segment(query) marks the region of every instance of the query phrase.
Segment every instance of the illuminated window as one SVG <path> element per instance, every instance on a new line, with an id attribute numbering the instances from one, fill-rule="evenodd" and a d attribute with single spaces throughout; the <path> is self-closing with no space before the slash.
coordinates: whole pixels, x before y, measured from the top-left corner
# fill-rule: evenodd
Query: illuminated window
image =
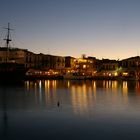
<path id="1" fill-rule="evenodd" d="M 86 67 L 86 65 L 83 65 L 83 69 L 87 68 Z"/>
<path id="2" fill-rule="evenodd" d="M 123 72 L 123 76 L 128 76 L 128 73 L 127 72 Z"/>
<path id="3" fill-rule="evenodd" d="M 116 72 L 115 71 L 114 76 L 118 76 L 118 73 Z"/>
<path id="4" fill-rule="evenodd" d="M 78 66 L 80 65 L 76 65 L 76 68 L 80 67 Z"/>

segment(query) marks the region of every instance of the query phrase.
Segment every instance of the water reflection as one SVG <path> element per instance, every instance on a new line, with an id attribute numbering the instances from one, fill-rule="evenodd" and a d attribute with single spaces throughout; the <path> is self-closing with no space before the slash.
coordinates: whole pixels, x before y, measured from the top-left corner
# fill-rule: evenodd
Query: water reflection
<path id="1" fill-rule="evenodd" d="M 39 105 L 44 104 L 45 104 L 44 108 L 45 107 L 51 108 L 56 107 L 58 101 L 62 98 L 64 98 L 64 92 L 60 90 L 63 89 L 67 88 L 67 84 L 66 83 L 62 81 L 52 80 L 41 80 L 43 81 L 39 80 L 41 81 L 26 81 L 25 84 L 26 91 L 27 93 L 35 95 L 35 97 L 36 103 L 41 104 Z M 61 94 L 58 93 L 61 92 Z"/>
<path id="2" fill-rule="evenodd" d="M 137 95 L 140 95 L 140 82 L 137 81 L 136 83 L 135 90 Z"/>
<path id="3" fill-rule="evenodd" d="M 127 81 L 123 81 L 123 83 L 122 87 L 123 85 L 122 90 L 124 95 L 127 95 L 128 93 L 128 88 Z"/>
<path id="4" fill-rule="evenodd" d="M 20 87 L 18 86 L 14 86 L 4 87 L 0 86 L 0 125 L 0 131 L 1 135 L 1 131 L 6 138 L 8 135 L 10 140 L 12 135 L 15 139 L 19 136 L 29 136 L 34 139 L 38 136 L 38 140 L 42 134 L 49 139 L 53 136 L 61 136 L 69 134 L 70 137 L 73 134 L 78 139 L 81 139 L 84 134 L 88 137 L 84 137 L 84 139 L 88 138 L 89 134 L 94 138 L 95 134 L 97 139 L 101 133 L 106 137 L 110 136 L 110 131 L 111 129 L 112 139 L 116 136 L 118 136 L 117 139 L 124 138 L 123 136 L 131 133 L 139 135 L 140 123 L 140 81 L 99 81 L 81 80 L 77 81 L 61 80 L 40 80 L 36 81 L 26 81 L 24 85 Z M 33 130 L 31 134 L 29 130 Z"/>
<path id="5" fill-rule="evenodd" d="M 95 81 L 82 81 L 84 80 L 77 81 L 61 80 L 46 80 L 42 81 L 38 81 L 34 82 L 30 81 L 26 81 L 25 85 L 26 89 L 30 94 L 34 94 L 36 103 L 40 108 L 41 104 L 48 108 L 55 108 L 57 104 L 58 101 L 61 101 L 65 106 L 69 105 L 72 106 L 73 112 L 77 114 L 83 114 L 85 113 L 90 114 L 93 110 L 94 108 L 98 106 L 98 104 L 102 105 L 105 101 L 106 103 L 106 107 L 108 107 L 111 109 L 115 106 L 116 108 L 119 107 L 125 108 L 129 103 L 129 96 L 134 95 L 140 95 L 140 84 L 137 80 L 137 82 L 133 81 Z"/>
<path id="6" fill-rule="evenodd" d="M 88 87 L 86 83 L 81 84 L 83 85 L 78 84 L 78 85 L 75 84 L 70 87 L 71 95 L 72 105 L 75 113 L 88 113 L 86 112 L 90 110 L 88 109 L 92 106 L 93 106 L 94 103 L 96 99 L 96 91 L 95 82 L 93 85 L 95 86 L 92 86 L 92 84 L 91 82 L 89 86 Z"/>
<path id="7" fill-rule="evenodd" d="M 6 95 L 7 97 L 6 93 L 6 89 L 4 87 L 4 90 L 2 94 L 2 107 L 3 109 L 1 113 L 2 113 L 2 115 L 3 123 L 1 124 L 3 128 L 3 137 L 5 137 L 6 139 L 8 127 L 8 117 L 7 108 L 7 104 Z"/>

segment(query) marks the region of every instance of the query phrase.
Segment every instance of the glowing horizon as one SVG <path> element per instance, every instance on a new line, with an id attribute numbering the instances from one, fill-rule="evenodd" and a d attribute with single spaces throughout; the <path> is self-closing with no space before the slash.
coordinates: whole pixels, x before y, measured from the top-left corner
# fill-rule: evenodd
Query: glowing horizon
<path id="1" fill-rule="evenodd" d="M 56 55 L 65 56 L 81 57 L 82 54 L 86 54 L 86 56 L 92 56 L 101 59 L 101 58 L 118 59 L 124 59 L 130 57 L 139 55 L 140 40 L 140 15 L 139 17 L 140 9 L 140 1 L 136 0 L 70 0 L 23 0 L 25 1 L 12 0 L 12 4 L 7 0 L 1 0 L 0 11 L 0 16 L 2 20 L 0 23 L 0 27 L 6 26 L 9 21 L 11 23 L 11 27 L 15 29 L 11 34 L 14 42 L 15 41 L 14 47 L 23 48 L 36 53 L 40 53 Z M 1 27 L 0 32 L 1 34 L 0 41 L 2 41 L 2 35 L 3 30 Z"/>

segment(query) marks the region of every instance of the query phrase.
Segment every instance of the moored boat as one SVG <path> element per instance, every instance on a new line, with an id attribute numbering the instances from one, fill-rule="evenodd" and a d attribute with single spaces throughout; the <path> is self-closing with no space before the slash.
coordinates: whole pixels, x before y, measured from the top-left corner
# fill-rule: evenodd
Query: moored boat
<path id="1" fill-rule="evenodd" d="M 8 22 L 8 27 L 4 29 L 7 29 L 7 34 L 5 39 L 4 39 L 6 43 L 6 47 L 2 47 L 5 48 L 5 57 L 4 61 L 1 61 L 0 64 L 0 83 L 8 83 L 19 82 L 23 80 L 24 80 L 25 75 L 26 71 L 24 64 L 18 63 L 15 61 L 13 61 L 9 60 L 9 44 L 11 40 L 12 42 L 12 39 L 10 37 L 10 25 Z"/>
<path id="2" fill-rule="evenodd" d="M 6 62 L 8 63 L 0 63 L 0 83 L 8 83 L 19 82 L 23 80 L 24 80 L 25 75 L 26 71 L 23 64 L 14 63 L 10 62 Z"/>

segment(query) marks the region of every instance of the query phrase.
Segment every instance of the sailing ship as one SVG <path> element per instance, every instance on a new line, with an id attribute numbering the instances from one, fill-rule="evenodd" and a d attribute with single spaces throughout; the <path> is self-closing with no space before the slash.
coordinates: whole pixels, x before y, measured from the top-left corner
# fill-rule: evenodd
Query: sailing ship
<path id="1" fill-rule="evenodd" d="M 10 34 L 10 25 L 8 22 L 8 27 L 4 29 L 8 30 L 7 31 L 7 34 L 4 40 L 6 42 L 6 46 L 1 48 L 2 49 L 3 49 L 5 53 L 5 57 L 4 61 L 1 61 L 0 64 L 0 83 L 12 83 L 16 82 L 23 81 L 25 76 L 26 70 L 24 64 L 18 63 L 16 61 L 12 60 L 9 59 L 10 46 L 9 45 L 12 40 Z"/>

